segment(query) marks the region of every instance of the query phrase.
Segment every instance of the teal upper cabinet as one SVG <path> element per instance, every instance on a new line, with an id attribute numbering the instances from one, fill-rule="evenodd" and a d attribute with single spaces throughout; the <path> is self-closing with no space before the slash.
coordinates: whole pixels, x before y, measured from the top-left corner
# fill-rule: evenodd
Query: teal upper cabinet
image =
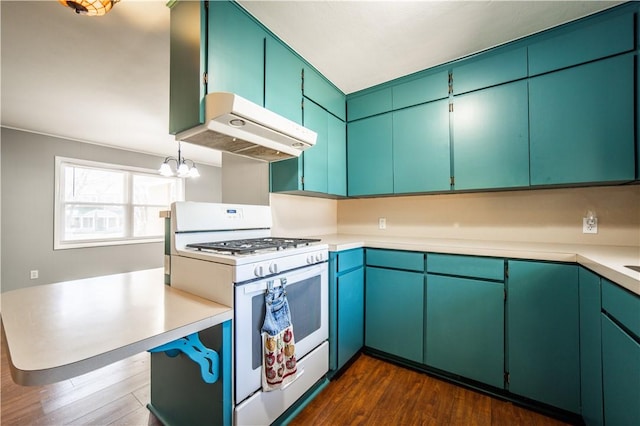
<path id="1" fill-rule="evenodd" d="M 579 312 L 578 272 L 577 265 L 522 261 L 509 261 L 508 266 L 509 275 L 507 283 L 507 328 L 509 391 L 574 413 L 580 413 Z"/>
<path id="2" fill-rule="evenodd" d="M 459 65 L 454 67 L 452 73 L 452 83 L 454 96 L 456 95 L 528 77 L 527 76 L 527 51 L 524 47 L 503 52 L 480 55 L 478 57 L 467 60 Z"/>
<path id="3" fill-rule="evenodd" d="M 342 120 L 346 120 L 346 112 L 345 95 L 309 65 L 304 66 L 303 92 L 304 96 L 312 100 Z"/>
<path id="4" fill-rule="evenodd" d="M 170 92 L 169 133 L 174 134 L 199 124 L 204 121 L 204 110 L 201 101 L 205 92 L 205 87 L 202 76 L 206 69 L 206 61 L 202 54 L 206 51 L 206 38 L 203 33 L 206 24 L 206 13 L 203 2 L 180 1 L 172 4 L 170 12 Z"/>
<path id="5" fill-rule="evenodd" d="M 539 185 L 581 183 L 634 180 L 635 174 L 634 106 L 634 55 L 627 54 L 532 78 L 529 84 L 531 175 L 531 185 Z"/>
<path id="6" fill-rule="evenodd" d="M 265 92 L 264 107 L 297 123 L 302 125 L 302 85 L 301 81 L 303 62 L 296 54 L 273 37 L 269 36 L 266 38 L 265 53 L 265 82 L 264 86 Z"/>
<path id="7" fill-rule="evenodd" d="M 346 134 L 345 123 L 326 111 L 321 107 L 308 99 L 304 99 L 304 126 L 316 132 L 317 136 L 316 145 L 304 151 L 300 157 L 271 163 L 270 168 L 271 192 L 297 192 L 301 191 L 340 196 L 346 196 Z"/>
<path id="8" fill-rule="evenodd" d="M 328 123 L 328 145 L 327 149 L 328 155 L 328 164 L 327 168 L 328 176 L 328 193 L 332 195 L 347 196 L 347 158 L 346 135 L 346 123 L 331 114 L 327 114 Z"/>
<path id="9" fill-rule="evenodd" d="M 363 118 L 390 111 L 392 110 L 392 87 L 385 87 L 387 88 L 376 89 L 372 91 L 366 91 L 353 95 L 347 96 L 347 117 L 349 122 Z"/>
<path id="10" fill-rule="evenodd" d="M 627 12 L 595 23 L 591 20 L 585 21 L 577 26 L 559 30 L 528 46 L 529 68 L 529 75 L 532 76 L 632 50 L 634 49 L 634 16 L 632 12 Z"/>
<path id="11" fill-rule="evenodd" d="M 237 5 L 233 2 L 221 1 L 209 2 L 209 26 L 208 73 L 208 92 L 215 92 L 222 91 L 235 93 L 259 105 L 264 105 L 264 47 L 266 35 L 265 30 Z"/>
<path id="12" fill-rule="evenodd" d="M 349 123 L 347 129 L 347 157 L 348 195 L 353 196 L 366 195 L 389 194 L 393 193 L 392 128 L 392 113 L 384 114 Z"/>
<path id="13" fill-rule="evenodd" d="M 453 108 L 453 173 L 455 178 L 454 189 L 459 190 L 517 187 L 525 187 L 529 185 L 529 159 L 527 82 L 522 80 L 469 93 L 455 97 Z"/>
<path id="14" fill-rule="evenodd" d="M 437 73 L 420 77 L 409 81 L 392 86 L 392 108 L 395 110 L 427 102 L 447 98 L 448 96 L 448 74 L 445 70 Z"/>
<path id="15" fill-rule="evenodd" d="M 393 112 L 393 193 L 405 193 L 450 190 L 450 164 L 449 121 L 448 100 L 445 99 L 408 108 Z"/>
<path id="16" fill-rule="evenodd" d="M 316 144 L 312 147 L 308 149 L 302 154 L 303 166 L 303 190 L 324 193 L 328 193 L 328 113 L 323 109 L 311 101 L 305 101 L 304 106 L 304 126 L 317 132 L 317 137 Z"/>

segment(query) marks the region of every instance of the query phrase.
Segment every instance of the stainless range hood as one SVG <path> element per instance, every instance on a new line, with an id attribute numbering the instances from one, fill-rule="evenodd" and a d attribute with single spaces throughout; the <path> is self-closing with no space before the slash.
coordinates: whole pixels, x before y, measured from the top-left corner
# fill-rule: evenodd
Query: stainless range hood
<path id="1" fill-rule="evenodd" d="M 316 141 L 317 136 L 315 132 L 232 93 L 222 92 L 216 92 L 205 95 L 205 124 L 176 134 L 176 140 L 183 141 L 235 154 L 270 162 L 299 156 L 303 150 L 313 146 Z"/>

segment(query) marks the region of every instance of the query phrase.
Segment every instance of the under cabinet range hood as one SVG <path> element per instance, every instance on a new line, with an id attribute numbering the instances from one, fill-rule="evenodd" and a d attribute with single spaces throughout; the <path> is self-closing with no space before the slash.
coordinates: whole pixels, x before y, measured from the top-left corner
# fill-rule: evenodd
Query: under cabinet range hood
<path id="1" fill-rule="evenodd" d="M 306 149 L 314 145 L 318 136 L 315 132 L 232 93 L 224 92 L 216 92 L 205 95 L 205 115 L 206 119 L 204 124 L 177 134 L 175 139 L 243 156 L 270 162 L 297 157 Z"/>

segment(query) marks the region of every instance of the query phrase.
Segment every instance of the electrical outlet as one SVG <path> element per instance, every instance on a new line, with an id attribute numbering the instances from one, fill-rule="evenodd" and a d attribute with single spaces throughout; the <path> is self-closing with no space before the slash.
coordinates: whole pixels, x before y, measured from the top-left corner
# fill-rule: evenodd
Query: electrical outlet
<path id="1" fill-rule="evenodd" d="M 583 234 L 597 234 L 598 232 L 598 221 L 596 217 L 584 217 L 583 220 Z"/>
<path id="2" fill-rule="evenodd" d="M 31 270 L 30 273 L 30 279 L 38 279 L 39 275 L 39 271 L 37 270 Z"/>
<path id="3" fill-rule="evenodd" d="M 379 223 L 378 223 L 380 231 L 386 229 L 386 218 L 382 217 L 383 218 L 379 218 Z"/>

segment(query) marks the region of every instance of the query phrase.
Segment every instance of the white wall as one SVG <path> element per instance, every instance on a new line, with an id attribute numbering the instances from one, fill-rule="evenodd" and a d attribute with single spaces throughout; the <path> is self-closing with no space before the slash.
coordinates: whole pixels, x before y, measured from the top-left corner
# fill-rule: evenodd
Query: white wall
<path id="1" fill-rule="evenodd" d="M 158 267 L 163 267 L 163 246 L 162 242 L 91 248 L 53 250 L 54 168 L 55 155 L 152 169 L 158 168 L 163 158 L 155 156 L 4 128 L 1 128 L 1 232 L 1 290 L 5 291 L 35 285 Z M 221 202 L 220 167 L 197 165 L 202 177 L 186 182 L 185 195 L 188 200 L 214 202 Z M 29 270 L 39 269 L 39 279 L 29 280 Z"/>

